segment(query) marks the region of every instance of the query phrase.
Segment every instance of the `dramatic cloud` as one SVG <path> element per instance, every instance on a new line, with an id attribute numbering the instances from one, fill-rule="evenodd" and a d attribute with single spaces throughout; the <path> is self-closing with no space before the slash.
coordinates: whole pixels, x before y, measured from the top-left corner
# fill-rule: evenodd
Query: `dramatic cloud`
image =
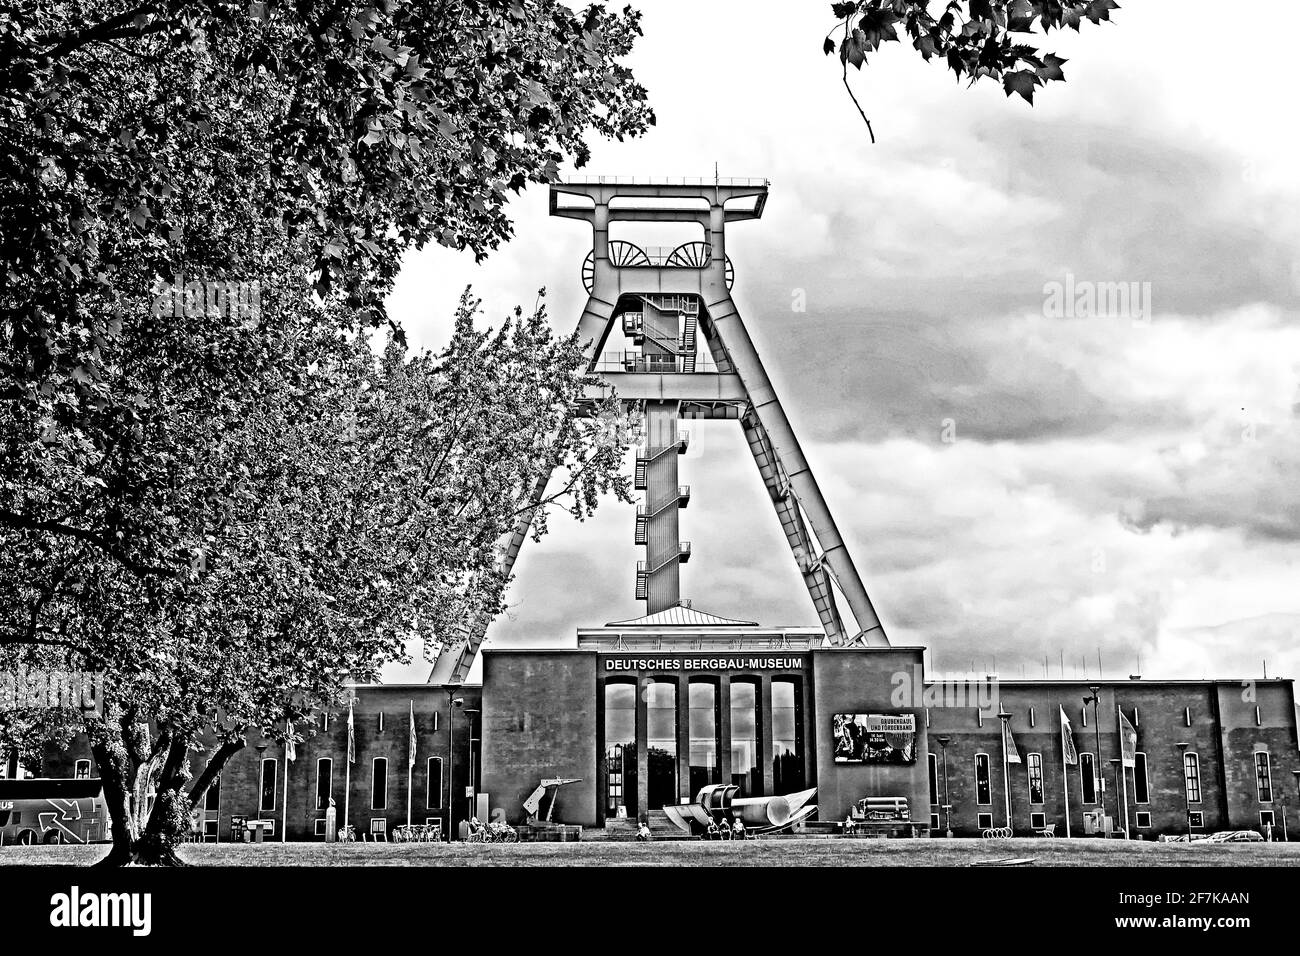
<path id="1" fill-rule="evenodd" d="M 1099 652 L 1107 676 L 1256 676 L 1300 671 L 1300 592 L 1293 583 L 1300 526 L 1300 184 L 1292 174 L 1300 123 L 1285 101 L 1286 64 L 1259 58 L 1246 38 L 1220 37 L 1216 70 L 1176 74 L 1152 51 L 1179 43 L 1205 45 L 1197 24 L 1218 7 L 1190 1 L 1177 19 L 1135 5 L 1116 14 L 1116 25 L 1050 39 L 1070 81 L 1044 92 L 1032 111 L 994 88 L 969 90 L 900 47 L 881 54 L 856 82 L 882 142 L 871 147 L 818 44 L 825 5 L 654 2 L 638 64 L 661 120 L 645 141 L 597 146 L 594 172 L 680 175 L 768 175 L 774 183 L 764 218 L 729 231 L 737 299 L 894 642 L 925 644 L 938 671 L 999 670 L 1004 676 L 1096 673 Z M 704 609 L 778 624 L 816 621 L 744 444 L 732 423 L 692 423 L 692 452 L 682 464 L 695 491 L 682 523 L 695 555 L 684 571 L 684 593 Z M 591 240 L 584 225 L 548 218 L 544 191 L 532 189 L 516 203 L 517 238 L 481 267 L 442 249 L 411 255 L 389 305 L 420 345 L 440 345 L 459 289 L 471 281 L 493 317 L 546 287 L 556 325 L 566 328 L 582 308 L 578 268 Z M 614 503 L 583 526 L 557 519 L 553 535 L 521 557 L 509 614 L 492 626 L 491 646 L 570 643 L 575 628 L 636 615 L 632 509 Z M 1045 304 L 1050 283 L 1136 283 L 1151 307 L 1139 314 L 1054 316 Z"/>

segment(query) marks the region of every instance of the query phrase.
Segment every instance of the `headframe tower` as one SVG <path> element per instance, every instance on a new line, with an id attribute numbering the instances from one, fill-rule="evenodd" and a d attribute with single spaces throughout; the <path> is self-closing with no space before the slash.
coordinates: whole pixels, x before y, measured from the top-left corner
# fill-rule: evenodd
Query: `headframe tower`
<path id="1" fill-rule="evenodd" d="M 889 646 L 872 602 L 730 293 L 735 276 L 726 251 L 726 224 L 761 217 L 770 188 L 767 179 L 644 179 L 576 176 L 550 187 L 550 213 L 590 223 L 594 242 L 581 270 L 588 298 L 578 323 L 578 336 L 586 345 L 589 366 L 623 402 L 644 408 L 644 442 L 637 453 L 634 486 L 645 494 L 637 510 L 635 540 L 647 550 L 637 569 L 636 594 L 651 614 L 680 605 L 680 565 L 691 557 L 690 544 L 679 535 L 680 512 L 691 499 L 690 486 L 679 483 L 678 460 L 690 437 L 677 426 L 681 419 L 731 419 L 739 422 L 829 644 Z M 609 238 L 613 222 L 692 224 L 701 230 L 699 239 L 663 249 Z M 488 620 L 471 622 L 462 645 L 444 652 L 430 675 L 430 683 L 462 683 L 479 648 Z M 525 513 L 502 551 L 501 561 L 509 572 L 532 522 Z M 846 627 L 834 591 L 843 596 L 856 627 Z M 614 333 L 631 348 L 609 350 Z"/>

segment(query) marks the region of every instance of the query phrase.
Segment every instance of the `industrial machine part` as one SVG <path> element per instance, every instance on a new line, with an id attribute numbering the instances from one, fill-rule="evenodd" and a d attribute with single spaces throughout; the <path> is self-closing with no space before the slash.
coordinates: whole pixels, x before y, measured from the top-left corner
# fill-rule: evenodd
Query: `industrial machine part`
<path id="1" fill-rule="evenodd" d="M 740 818 L 750 832 L 768 832 L 788 828 L 816 813 L 817 807 L 809 802 L 816 792 L 814 788 L 783 796 L 747 797 L 736 797 L 740 787 L 730 784 L 710 784 L 700 789 L 695 803 L 663 807 L 663 811 L 670 821 L 686 832 L 696 834 L 703 832 L 710 823 L 730 822 Z"/>
<path id="2" fill-rule="evenodd" d="M 524 802 L 523 807 L 530 825 L 536 825 L 537 817 L 541 802 L 548 789 L 553 788 L 546 816 L 546 823 L 551 822 L 559 787 L 570 784 L 581 782 L 581 778 L 550 778 L 541 780 L 539 785 Z"/>

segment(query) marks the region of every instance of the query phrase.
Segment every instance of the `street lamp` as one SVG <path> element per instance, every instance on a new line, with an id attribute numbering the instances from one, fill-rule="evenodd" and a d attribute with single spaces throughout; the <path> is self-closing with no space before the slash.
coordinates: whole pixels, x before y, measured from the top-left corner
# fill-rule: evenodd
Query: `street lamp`
<path id="1" fill-rule="evenodd" d="M 943 779 L 944 788 L 943 795 L 944 804 L 942 808 L 945 812 L 946 826 L 946 838 L 953 838 L 953 833 L 951 827 L 951 804 L 949 798 L 948 777 L 946 751 L 951 740 L 950 736 L 945 735 L 935 738 L 941 747 L 942 755 Z"/>
<path id="2" fill-rule="evenodd" d="M 455 710 L 463 706 L 464 702 L 463 698 L 453 696 L 456 690 L 460 688 L 456 684 L 447 688 L 449 702 L 447 772 L 447 802 L 446 806 L 448 819 L 447 838 L 450 844 L 454 830 L 454 807 L 453 798 L 454 776 L 454 726 Z"/>
<path id="3" fill-rule="evenodd" d="M 1103 834 L 1104 838 L 1109 838 L 1109 828 L 1105 824 L 1105 779 L 1101 769 L 1102 756 L 1100 747 L 1099 698 L 1100 687 L 1096 685 L 1090 685 L 1091 696 L 1082 698 L 1085 707 L 1091 703 L 1094 709 L 1095 753 L 1093 771 L 1095 788 L 1097 792 L 1098 805 L 1101 811 Z"/>
<path id="4" fill-rule="evenodd" d="M 1003 737 L 1004 794 L 1005 798 L 1006 827 L 1008 831 L 1013 832 L 1010 786 L 1009 781 L 1009 724 L 1012 714 L 1006 711 L 1001 705 L 997 716 L 1002 723 Z"/>
<path id="5" fill-rule="evenodd" d="M 1186 771 L 1186 762 L 1185 758 L 1186 752 L 1190 746 L 1190 742 L 1178 742 L 1175 744 L 1180 754 L 1179 770 L 1185 799 L 1185 821 L 1189 844 L 1191 840 L 1190 798 L 1188 793 Z"/>

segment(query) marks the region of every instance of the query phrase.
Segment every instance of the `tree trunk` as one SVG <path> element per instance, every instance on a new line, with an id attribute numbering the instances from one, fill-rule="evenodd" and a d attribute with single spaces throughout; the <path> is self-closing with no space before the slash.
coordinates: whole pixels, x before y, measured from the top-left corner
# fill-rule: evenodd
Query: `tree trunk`
<path id="1" fill-rule="evenodd" d="M 209 787 L 220 775 L 231 758 L 247 745 L 244 736 L 222 743 L 207 763 L 190 794 L 183 791 L 189 775 L 187 755 L 189 739 L 181 735 L 165 732 L 159 736 L 153 755 L 132 772 L 126 748 L 101 741 L 92 746 L 100 771 L 112 826 L 112 846 L 109 853 L 94 866 L 104 868 L 127 866 L 188 866 L 175 851 L 190 829 L 190 813 L 200 805 Z M 156 775 L 156 791 L 151 808 L 146 812 L 144 797 L 148 789 L 150 775 Z"/>

